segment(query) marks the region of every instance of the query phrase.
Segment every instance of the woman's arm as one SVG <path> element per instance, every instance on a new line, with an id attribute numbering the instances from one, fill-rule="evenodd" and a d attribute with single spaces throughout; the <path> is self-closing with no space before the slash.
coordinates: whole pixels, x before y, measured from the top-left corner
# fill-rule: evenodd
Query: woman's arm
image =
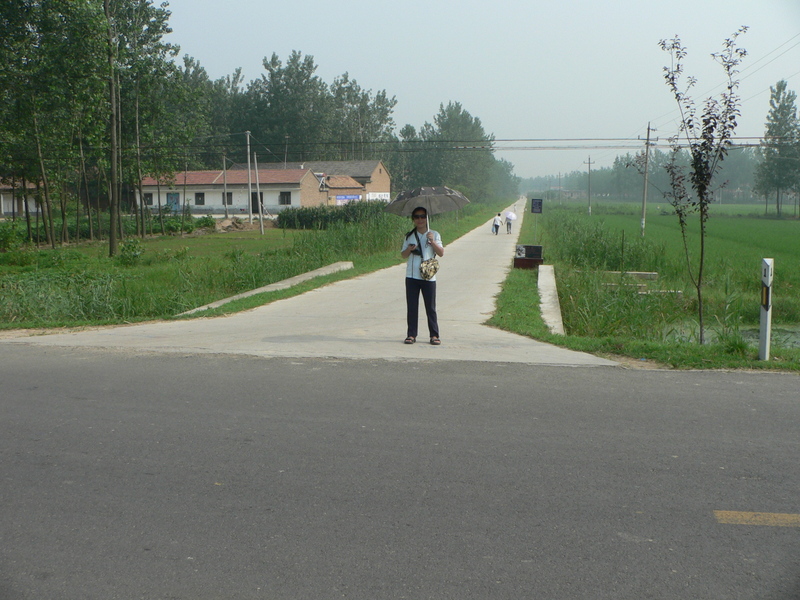
<path id="1" fill-rule="evenodd" d="M 442 257 L 444 254 L 444 248 L 440 241 L 440 240 L 435 239 L 433 233 L 429 232 L 428 241 L 434 252 L 437 256 Z"/>

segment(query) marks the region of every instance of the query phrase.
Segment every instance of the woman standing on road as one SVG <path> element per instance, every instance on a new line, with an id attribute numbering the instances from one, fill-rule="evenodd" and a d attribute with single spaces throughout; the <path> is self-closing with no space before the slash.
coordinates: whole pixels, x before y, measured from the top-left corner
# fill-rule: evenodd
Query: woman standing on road
<path id="1" fill-rule="evenodd" d="M 420 270 L 420 266 L 423 261 L 437 256 L 442 257 L 444 253 L 444 248 L 439 233 L 429 229 L 427 210 L 422 207 L 417 207 L 412 212 L 411 216 L 414 227 L 405 237 L 401 251 L 401 257 L 408 259 L 405 283 L 407 307 L 407 336 L 405 340 L 406 345 L 415 343 L 418 331 L 419 296 L 422 292 L 427 318 L 431 345 L 440 345 L 439 332 L 436 308 L 436 281 L 435 276 L 428 280 L 423 279 Z"/>

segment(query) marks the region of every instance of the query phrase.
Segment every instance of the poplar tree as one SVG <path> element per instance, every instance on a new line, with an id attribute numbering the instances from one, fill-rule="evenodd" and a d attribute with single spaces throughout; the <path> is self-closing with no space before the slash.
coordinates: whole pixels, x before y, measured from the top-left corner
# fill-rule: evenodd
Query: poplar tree
<path id="1" fill-rule="evenodd" d="M 782 215 L 782 193 L 797 186 L 800 181 L 800 124 L 798 120 L 796 102 L 796 93 L 787 89 L 787 81 L 781 80 L 771 89 L 770 110 L 767 117 L 765 134 L 760 148 L 761 160 L 756 169 L 755 178 L 756 191 L 766 197 L 771 193 L 775 193 L 775 205 L 778 216 Z"/>

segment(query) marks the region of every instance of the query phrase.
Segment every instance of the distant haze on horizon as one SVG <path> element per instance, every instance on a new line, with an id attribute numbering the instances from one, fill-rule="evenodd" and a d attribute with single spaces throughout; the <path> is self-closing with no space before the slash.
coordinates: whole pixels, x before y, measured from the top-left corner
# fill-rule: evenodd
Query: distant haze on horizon
<path id="1" fill-rule="evenodd" d="M 328 84 L 346 71 L 364 90 L 385 91 L 399 101 L 393 113 L 398 132 L 406 123 L 418 128 L 435 117 L 441 104 L 457 101 L 497 139 L 497 156 L 512 162 L 519 177 L 545 176 L 585 169 L 590 156 L 594 169 L 610 166 L 616 156 L 641 151 L 649 121 L 662 149 L 677 130 L 678 110 L 662 76 L 670 57 L 658 47 L 659 40 L 679 36 L 688 50 L 685 73 L 699 80 L 691 94 L 699 106 L 707 96 L 721 92 L 725 74 L 709 55 L 722 49 L 723 41 L 745 24 L 751 29 L 739 38 L 739 46 L 749 51 L 740 72 L 742 112 L 736 137 L 761 138 L 769 107 L 770 87 L 785 78 L 791 91 L 800 89 L 800 0 L 683 0 L 642 2 L 621 0 L 605 5 L 587 0 L 513 2 L 502 0 L 491 3 L 465 0 L 456 7 L 441 0 L 408 0 L 401 6 L 355 0 L 337 2 L 335 11 L 319 0 L 302 3 L 266 3 L 255 0 L 170 0 L 172 34 L 166 40 L 181 47 L 181 55 L 193 56 L 214 80 L 242 68 L 245 84 L 261 76 L 263 59 L 276 53 L 284 63 L 294 49 L 314 58 L 318 75 Z"/>

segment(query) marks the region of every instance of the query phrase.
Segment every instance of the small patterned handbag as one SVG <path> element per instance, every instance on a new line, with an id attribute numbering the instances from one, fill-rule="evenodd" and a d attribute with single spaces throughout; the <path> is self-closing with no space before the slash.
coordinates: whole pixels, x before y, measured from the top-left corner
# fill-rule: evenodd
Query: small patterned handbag
<path id="1" fill-rule="evenodd" d="M 420 265 L 420 271 L 421 277 L 425 280 L 430 280 L 435 276 L 439 269 L 439 262 L 435 256 L 432 258 L 422 261 Z M 415 231 L 416 238 L 417 236 L 418 247 L 421 248 L 421 243 L 418 235 Z"/>

